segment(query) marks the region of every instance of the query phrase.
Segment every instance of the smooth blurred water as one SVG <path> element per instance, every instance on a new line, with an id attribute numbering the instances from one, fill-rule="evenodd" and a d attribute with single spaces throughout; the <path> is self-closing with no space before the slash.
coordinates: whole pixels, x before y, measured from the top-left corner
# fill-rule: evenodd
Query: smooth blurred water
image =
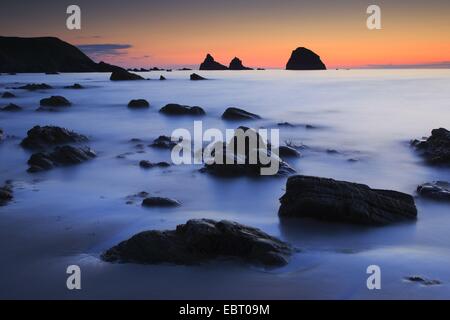
<path id="1" fill-rule="evenodd" d="M 178 128 L 193 129 L 193 121 L 202 119 L 204 128 L 234 129 L 240 125 L 278 129 L 277 123 L 286 121 L 300 126 L 279 128 L 282 140 L 306 145 L 301 158 L 288 161 L 299 173 L 364 183 L 376 188 L 393 189 L 415 195 L 417 184 L 438 179 L 450 181 L 450 169 L 427 166 L 409 146 L 409 140 L 429 135 L 432 128 L 450 126 L 450 70 L 338 70 L 297 72 L 268 70 L 264 71 L 199 72 L 211 81 L 188 81 L 190 71 L 140 73 L 155 80 L 162 74 L 169 80 L 161 81 L 110 82 L 107 74 L 0 75 L 0 93 L 8 90 L 17 95 L 14 99 L 0 99 L 0 107 L 11 102 L 23 107 L 25 111 L 14 113 L 0 112 L 0 127 L 11 137 L 0 143 L 0 182 L 9 179 L 14 181 L 14 201 L 0 210 L 0 298 L 239 298 L 450 298 L 450 205 L 416 198 L 419 215 L 417 222 L 380 228 L 368 228 L 302 220 L 281 223 L 277 215 L 279 197 L 283 194 L 286 178 L 279 177 L 222 179 L 199 172 L 200 166 L 175 166 L 145 170 L 138 166 L 139 160 L 170 161 L 170 151 L 147 147 L 154 138 Z M 152 266 L 104 263 L 98 258 L 102 251 L 140 231 L 151 229 L 172 229 L 189 218 L 231 219 L 258 228 L 292 243 L 303 251 L 294 256 L 287 267 L 270 271 L 226 262 L 218 262 L 192 267 L 166 265 Z M 18 145 L 29 129 L 38 124 L 63 126 L 90 137 L 90 146 L 99 154 L 95 160 L 77 166 L 61 168 L 37 174 L 28 174 L 26 162 L 31 154 Z M 182 202 L 183 206 L 173 209 L 143 209 L 138 202 L 128 206 L 126 196 L 145 190 L 151 194 L 172 197 Z M 203 117 L 167 117 L 157 112 L 161 107 L 170 102 L 203 107 L 208 114 Z M 74 104 L 61 112 L 35 112 L 40 99 L 52 95 L 63 95 Z M 219 118 L 228 106 L 239 107 L 262 116 L 258 121 L 226 122 Z M 82 291 L 67 291 L 65 269 L 72 263 L 82 267 Z M 369 291 L 366 287 L 366 267 L 375 263 L 382 268 L 382 290 Z M 404 281 L 403 277 L 416 274 L 441 281 L 443 285 L 426 287 Z M 51 84 L 55 89 L 32 92 L 7 88 L 35 82 Z M 152 104 L 148 110 L 129 110 L 126 106 L 130 99 L 145 98 Z M 145 143 L 144 153 L 139 153 L 131 138 L 141 138 Z M 82 90 L 63 89 L 76 82 L 86 87 Z M 122 160 L 115 156 L 128 152 L 132 153 Z M 314 129 L 304 128 L 306 124 L 313 125 Z M 339 153 L 328 153 L 329 148 Z"/>

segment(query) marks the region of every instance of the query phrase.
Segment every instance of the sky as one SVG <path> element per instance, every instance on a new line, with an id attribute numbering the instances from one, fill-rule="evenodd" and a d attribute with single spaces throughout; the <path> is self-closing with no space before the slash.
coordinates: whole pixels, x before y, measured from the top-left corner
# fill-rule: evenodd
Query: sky
<path id="1" fill-rule="evenodd" d="M 309 48 L 319 55 L 328 68 L 357 67 L 450 67 L 450 0 L 398 0 L 394 1 L 326 0 L 303 1 L 299 0 L 158 0 L 107 0 L 69 0 L 38 0 L 1 0 L 0 5 L 0 35 L 29 37 L 54 36 L 77 46 L 97 62 L 101 60 L 127 67 L 191 67 L 199 65 L 207 53 L 211 53 L 217 61 L 227 65 L 237 55 L 246 66 L 283 69 L 293 49 L 301 46 Z M 75 3 L 81 7 L 81 30 L 68 30 L 66 26 L 66 7 Z M 381 7 L 381 30 L 369 30 L 366 25 L 367 16 L 366 9 L 371 3 Z"/>

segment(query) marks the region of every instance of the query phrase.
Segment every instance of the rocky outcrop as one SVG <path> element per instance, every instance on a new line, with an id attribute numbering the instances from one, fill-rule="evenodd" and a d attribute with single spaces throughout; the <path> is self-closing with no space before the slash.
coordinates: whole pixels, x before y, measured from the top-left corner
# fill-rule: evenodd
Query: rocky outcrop
<path id="1" fill-rule="evenodd" d="M 13 199 L 13 192 L 11 184 L 7 182 L 4 186 L 0 186 L 0 206 L 4 206 L 5 205 Z"/>
<path id="2" fill-rule="evenodd" d="M 66 99 L 65 97 L 59 96 L 50 96 L 52 97 L 41 99 L 40 101 L 40 105 L 44 107 L 66 107 L 71 106 L 71 102 Z"/>
<path id="3" fill-rule="evenodd" d="M 68 89 L 73 89 L 77 90 L 85 88 L 83 86 L 77 83 L 74 84 L 69 86 L 66 86 L 63 88 Z"/>
<path id="4" fill-rule="evenodd" d="M 159 80 L 162 81 L 166 80 L 166 78 L 162 75 L 161 74 Z"/>
<path id="5" fill-rule="evenodd" d="M 14 112 L 21 111 L 22 109 L 21 107 L 15 104 L 10 103 L 10 104 L 7 105 L 1 108 L 0 109 L 1 111 L 8 112 Z"/>
<path id="6" fill-rule="evenodd" d="M 326 67 L 317 54 L 312 51 L 308 49 L 303 47 L 299 47 L 292 52 L 291 56 L 286 65 L 286 70 L 325 70 Z"/>
<path id="7" fill-rule="evenodd" d="M 450 184 L 449 182 L 441 181 L 434 181 L 436 182 L 425 183 L 417 187 L 417 193 L 423 197 L 429 198 L 437 200 L 441 200 L 450 201 Z"/>
<path id="8" fill-rule="evenodd" d="M 50 85 L 43 83 L 39 84 L 31 83 L 33 84 L 28 84 L 23 86 L 14 88 L 15 89 L 20 89 L 32 91 L 41 90 L 53 89 L 52 88 Z"/>
<path id="9" fill-rule="evenodd" d="M 146 80 L 143 78 L 139 75 L 132 73 L 129 72 L 125 70 L 117 70 L 111 73 L 110 80 L 113 81 L 121 81 L 140 80 Z"/>
<path id="10" fill-rule="evenodd" d="M 64 128 L 59 127 L 55 126 L 35 126 L 27 132 L 27 137 L 22 140 L 21 145 L 22 147 L 32 149 L 43 149 L 48 147 L 63 144 L 84 142 L 89 139 L 85 136 L 77 133 Z"/>
<path id="11" fill-rule="evenodd" d="M 141 160 L 139 163 L 139 165 L 141 168 L 148 169 L 156 167 L 160 167 L 162 168 L 169 167 L 170 165 L 169 163 L 165 162 L 163 162 L 153 163 L 147 160 Z"/>
<path id="12" fill-rule="evenodd" d="M 226 70 L 229 69 L 225 66 L 215 61 L 213 57 L 209 54 L 208 53 L 203 62 L 203 63 L 200 64 L 199 70 Z"/>
<path id="13" fill-rule="evenodd" d="M 205 165 L 202 171 L 215 175 L 228 177 L 247 176 L 261 176 L 263 172 L 263 168 L 267 168 L 271 166 L 274 168 L 276 163 L 278 171 L 271 174 L 280 176 L 289 175 L 296 172 L 295 170 L 273 153 L 259 134 L 253 129 L 245 127 L 239 127 L 235 132 L 233 139 L 228 144 L 219 142 L 217 150 L 222 150 L 222 154 L 212 154 L 212 159 L 205 159 Z M 242 147 L 238 147 L 239 143 Z"/>
<path id="14" fill-rule="evenodd" d="M 182 204 L 178 201 L 174 199 L 161 197 L 148 197 L 142 200 L 142 206 L 149 207 L 176 207 L 181 205 Z"/>
<path id="15" fill-rule="evenodd" d="M 136 100 L 131 100 L 128 104 L 128 108 L 134 109 L 147 108 L 150 106 L 149 102 L 144 99 L 134 99 Z"/>
<path id="16" fill-rule="evenodd" d="M 228 107 L 222 115 L 222 119 L 231 120 L 251 120 L 260 119 L 261 117 L 255 114 L 245 111 L 245 110 L 233 107 Z"/>
<path id="17" fill-rule="evenodd" d="M 120 243 L 102 254 L 102 259 L 111 262 L 128 262 L 148 264 L 171 263 L 185 265 L 198 264 L 219 258 L 238 259 L 248 263 L 270 267 L 278 267 L 287 264 L 289 256 L 293 253 L 292 247 L 288 244 L 257 229 L 233 222 L 223 220 L 219 221 L 207 219 L 199 219 L 197 220 L 189 220 L 186 224 L 178 225 L 175 230 L 165 231 L 150 230 L 139 233 L 127 240 Z"/>
<path id="18" fill-rule="evenodd" d="M 0 143 L 4 138 L 4 132 L 2 128 L 0 128 Z"/>
<path id="19" fill-rule="evenodd" d="M 16 97 L 13 93 L 9 92 L 5 92 L 2 94 L 2 98 L 14 98 Z"/>
<path id="20" fill-rule="evenodd" d="M 97 64 L 87 56 L 78 48 L 57 38 L 53 37 L 24 38 L 14 37 L 0 37 L 0 72 L 13 73 L 17 72 L 24 73 L 36 73 L 75 72 L 111 72 L 122 68 L 114 66 L 102 62 Z"/>
<path id="21" fill-rule="evenodd" d="M 412 196 L 396 191 L 372 189 L 366 185 L 324 178 L 298 175 L 288 178 L 285 194 L 280 199 L 279 217 L 307 217 L 316 219 L 370 225 L 383 225 L 391 223 L 417 219 L 417 210 Z"/>
<path id="22" fill-rule="evenodd" d="M 425 286 L 438 285 L 442 284 L 441 283 L 441 281 L 432 279 L 429 279 L 418 275 L 415 275 L 406 277 L 405 278 L 406 281 L 418 283 Z"/>
<path id="23" fill-rule="evenodd" d="M 203 80 L 207 80 L 207 79 L 195 73 L 194 73 L 190 75 L 190 80 L 196 81 Z"/>
<path id="24" fill-rule="evenodd" d="M 238 58 L 236 57 L 232 59 L 229 65 L 229 70 L 253 70 L 252 68 L 246 67 L 242 64 L 242 61 Z"/>
<path id="25" fill-rule="evenodd" d="M 193 107 L 172 103 L 170 103 L 160 109 L 159 112 L 168 115 L 203 115 L 206 113 L 205 112 L 201 107 L 197 106 L 191 106 Z"/>
<path id="26" fill-rule="evenodd" d="M 413 140 L 411 143 L 423 156 L 429 163 L 434 164 L 443 164 L 450 165 L 450 131 L 442 128 L 432 130 L 431 136 L 425 139 L 421 140 Z"/>
<path id="27" fill-rule="evenodd" d="M 297 158 L 295 157 L 300 157 L 300 153 L 294 148 L 289 146 L 280 146 L 279 149 L 278 153 L 280 157 L 284 158 L 288 158 L 292 157 Z"/>
<path id="28" fill-rule="evenodd" d="M 28 161 L 29 168 L 27 172 L 33 173 L 48 170 L 58 166 L 71 165 L 78 164 L 87 161 L 97 156 L 94 151 L 86 147 L 74 147 L 69 145 L 65 145 L 60 147 L 56 147 L 53 152 L 48 153 L 42 152 L 36 153 L 32 155 Z"/>
<path id="29" fill-rule="evenodd" d="M 149 146 L 153 147 L 165 149 L 172 149 L 176 144 L 177 146 L 177 142 L 172 141 L 171 137 L 170 137 L 162 135 L 153 141 L 153 143 Z"/>

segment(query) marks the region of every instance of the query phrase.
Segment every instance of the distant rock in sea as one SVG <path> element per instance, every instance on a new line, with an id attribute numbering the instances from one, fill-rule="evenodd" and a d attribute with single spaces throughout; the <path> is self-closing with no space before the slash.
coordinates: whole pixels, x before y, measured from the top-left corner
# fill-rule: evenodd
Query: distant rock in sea
<path id="1" fill-rule="evenodd" d="M 201 80 L 207 80 L 207 79 L 195 73 L 194 73 L 190 75 L 190 80 L 196 81 Z"/>
<path id="2" fill-rule="evenodd" d="M 110 65 L 102 62 L 97 64 L 87 56 L 78 48 L 57 38 L 53 37 L 21 38 L 22 37 L 0 37 L 0 72 L 11 73 L 41 73 L 54 74 L 60 72 L 111 72 L 122 68 Z"/>
<path id="3" fill-rule="evenodd" d="M 65 97 L 59 96 L 50 96 L 52 97 L 41 99 L 40 101 L 40 105 L 44 107 L 67 107 L 71 105 L 71 102 L 66 99 Z"/>
<path id="4" fill-rule="evenodd" d="M 172 103 L 166 105 L 159 110 L 160 113 L 163 113 L 167 115 L 203 115 L 206 113 L 205 112 L 201 107 L 197 106 L 191 106 L 193 107 Z"/>
<path id="5" fill-rule="evenodd" d="M 175 230 L 160 231 L 156 230 L 145 231 L 137 234 L 113 247 L 101 255 L 102 259 L 109 262 L 127 262 L 148 264 L 171 263 L 182 265 L 189 265 L 202 263 L 219 258 L 238 259 L 248 263 L 270 267 L 279 267 L 287 264 L 289 257 L 296 251 L 290 245 L 257 229 L 227 220 L 218 221 L 207 219 L 188 220 L 186 224 L 178 225 Z"/>
<path id="6" fill-rule="evenodd" d="M 59 166 L 68 165 L 72 165 L 81 163 L 96 157 L 96 155 L 94 151 L 87 147 L 74 147 L 69 145 L 65 145 L 60 147 L 56 147 L 53 152 L 48 153 L 42 152 L 36 153 L 32 155 L 28 161 L 29 168 L 27 172 L 33 173 L 41 171 L 49 170 L 55 167 Z"/>
<path id="7" fill-rule="evenodd" d="M 200 65 L 199 70 L 226 70 L 229 69 L 225 66 L 215 61 L 213 57 L 209 54 L 208 53 L 204 61 Z"/>
<path id="8" fill-rule="evenodd" d="M 229 70 L 253 70 L 252 68 L 246 67 L 242 64 L 242 62 L 239 58 L 235 57 L 236 58 L 233 58 L 229 65 Z"/>
<path id="9" fill-rule="evenodd" d="M 286 192 L 280 199 L 279 216 L 283 218 L 295 218 L 306 217 L 320 220 L 370 225 L 382 225 L 409 220 L 414 221 L 417 217 L 417 210 L 412 196 L 397 191 L 373 189 L 363 184 L 341 181 L 325 178 L 298 175 L 289 177 L 286 186 Z"/>
<path id="10" fill-rule="evenodd" d="M 115 70 L 117 71 L 113 71 L 110 77 L 110 80 L 113 81 L 120 81 L 139 80 L 146 80 L 139 75 L 132 73 L 129 72 L 125 70 Z"/>
<path id="11" fill-rule="evenodd" d="M 15 104 L 10 103 L 10 104 L 7 105 L 1 108 L 0 109 L 1 111 L 8 112 L 14 112 L 21 111 L 22 109 L 21 107 Z"/>
<path id="12" fill-rule="evenodd" d="M 81 85 L 77 83 L 74 84 L 69 86 L 66 86 L 63 88 L 68 89 L 75 89 L 77 90 L 85 88 Z"/>
<path id="13" fill-rule="evenodd" d="M 5 92 L 2 94 L 2 98 L 12 98 L 16 97 L 13 93 L 9 92 Z"/>
<path id="14" fill-rule="evenodd" d="M 303 47 L 299 47 L 293 51 L 289 60 L 286 66 L 286 70 L 326 70 L 326 67 L 317 54 L 312 51 L 308 49 Z"/>
<path id="15" fill-rule="evenodd" d="M 162 75 L 161 74 L 159 80 L 164 81 L 162 80 L 166 80 L 166 78 Z"/>
<path id="16" fill-rule="evenodd" d="M 142 200 L 142 206 L 147 207 L 176 207 L 181 205 L 182 204 L 178 201 L 174 199 L 161 197 L 148 197 Z"/>
<path id="17" fill-rule="evenodd" d="M 22 86 L 14 88 L 15 89 L 20 89 L 32 91 L 41 90 L 53 89 L 52 88 L 50 85 L 43 83 L 39 84 L 31 83 L 33 84 L 29 84 Z"/>
<path id="18" fill-rule="evenodd" d="M 89 139 L 85 136 L 61 127 L 53 126 L 35 126 L 27 132 L 27 137 L 22 140 L 21 145 L 22 147 L 32 149 L 43 149 L 47 147 L 61 144 L 72 143 L 84 142 Z"/>
<path id="19" fill-rule="evenodd" d="M 133 99 L 135 100 L 131 100 L 128 104 L 128 108 L 135 109 L 148 108 L 150 105 L 148 101 L 144 99 Z"/>
<path id="20" fill-rule="evenodd" d="M 238 108 L 234 107 L 230 107 L 226 109 L 222 115 L 222 119 L 229 120 L 253 120 L 262 118 L 260 116 Z"/>

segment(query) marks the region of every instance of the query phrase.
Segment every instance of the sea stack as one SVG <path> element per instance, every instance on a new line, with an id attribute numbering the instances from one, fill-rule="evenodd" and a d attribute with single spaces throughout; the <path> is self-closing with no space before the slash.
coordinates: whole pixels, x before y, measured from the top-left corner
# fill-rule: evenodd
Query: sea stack
<path id="1" fill-rule="evenodd" d="M 232 70 L 254 70 L 251 68 L 247 67 L 243 65 L 241 60 L 237 57 L 236 57 L 234 58 L 233 58 L 229 65 L 229 69 Z"/>
<path id="2" fill-rule="evenodd" d="M 325 64 L 323 63 L 318 55 L 312 51 L 304 47 L 299 47 L 293 51 L 289 60 L 286 66 L 286 70 L 326 70 Z"/>
<path id="3" fill-rule="evenodd" d="M 225 66 L 215 61 L 213 57 L 209 54 L 208 53 L 205 59 L 201 64 L 199 68 L 199 70 L 226 70 L 229 69 Z"/>

